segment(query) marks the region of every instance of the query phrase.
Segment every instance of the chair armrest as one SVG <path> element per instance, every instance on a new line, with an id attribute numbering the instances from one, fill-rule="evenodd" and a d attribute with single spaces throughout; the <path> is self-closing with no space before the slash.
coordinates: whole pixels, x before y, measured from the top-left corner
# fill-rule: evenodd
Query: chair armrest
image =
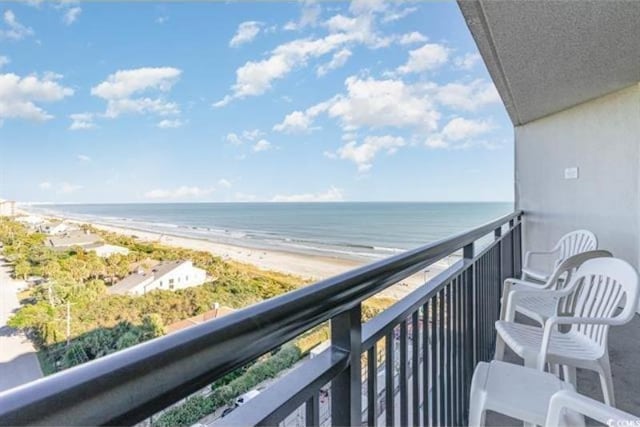
<path id="1" fill-rule="evenodd" d="M 544 327 L 544 331 L 539 355 L 538 356 L 537 367 L 542 370 L 546 361 L 546 355 L 552 333 L 556 326 L 561 325 L 588 324 L 589 325 L 607 325 L 611 326 L 622 325 L 626 323 L 623 319 L 619 319 L 616 317 L 609 318 L 591 317 L 561 316 L 553 316 L 546 320 Z M 551 293 L 552 291 L 547 291 L 544 293 Z M 555 293 L 564 291 L 553 291 Z"/>
<path id="2" fill-rule="evenodd" d="M 567 409 L 586 416 L 594 420 L 610 426 L 620 423 L 620 425 L 640 425 L 640 418 L 575 392 L 573 391 L 563 390 L 557 392 L 551 397 L 546 419 L 545 426 L 550 427 L 560 427 L 562 418 L 562 409 Z"/>
<path id="3" fill-rule="evenodd" d="M 557 252 L 557 248 L 553 248 L 552 250 L 546 251 L 527 251 L 525 254 L 523 266 L 524 268 L 528 268 L 529 267 L 530 259 L 533 255 L 551 255 Z"/>
<path id="4" fill-rule="evenodd" d="M 518 300 L 528 296 L 532 296 L 552 299 L 562 297 L 568 295 L 572 292 L 572 289 L 553 290 L 543 289 L 537 290 L 511 290 L 508 295 L 504 320 L 514 322 L 515 316 L 515 310 Z"/>
<path id="5" fill-rule="evenodd" d="M 528 280 L 532 279 L 540 282 L 545 283 L 548 281 L 550 274 L 535 270 L 531 268 L 527 267 L 522 267 L 522 280 Z"/>
<path id="6" fill-rule="evenodd" d="M 509 296 L 513 289 L 513 285 L 517 285 L 526 287 L 532 290 L 543 290 L 547 288 L 547 285 L 542 283 L 537 283 L 514 278 L 506 278 L 503 285 L 502 300 L 500 318 L 502 320 L 507 320 L 508 304 L 507 304 Z"/>

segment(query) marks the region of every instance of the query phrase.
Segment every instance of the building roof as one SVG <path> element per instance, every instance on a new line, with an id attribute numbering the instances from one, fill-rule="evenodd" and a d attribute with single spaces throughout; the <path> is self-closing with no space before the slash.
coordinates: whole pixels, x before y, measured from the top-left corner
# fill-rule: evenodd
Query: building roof
<path id="1" fill-rule="evenodd" d="M 180 261 L 164 261 L 156 264 L 150 269 L 146 271 L 137 271 L 124 278 L 108 289 L 109 293 L 116 294 L 124 294 L 147 281 L 153 281 L 158 280 L 173 270 L 186 263 L 190 263 L 191 262 L 182 260 Z"/>
<path id="2" fill-rule="evenodd" d="M 520 125 L 563 110 L 578 104 L 633 85 L 640 81 L 640 1 L 621 0 L 617 1 L 566 1 L 458 0 L 459 6 L 493 80 L 514 125 Z"/>
<path id="3" fill-rule="evenodd" d="M 206 321 L 218 318 L 231 313 L 236 310 L 224 306 L 220 306 L 219 309 L 213 309 L 200 314 L 171 324 L 166 327 L 166 333 L 171 333 L 189 327 L 206 322 Z"/>
<path id="4" fill-rule="evenodd" d="M 131 290 L 148 281 L 152 281 L 154 277 L 147 274 L 141 274 L 136 272 L 129 275 L 118 282 L 114 285 L 108 288 L 108 292 L 111 294 L 126 294 Z"/>
<path id="5" fill-rule="evenodd" d="M 50 236 L 45 240 L 45 244 L 52 247 L 57 248 L 75 246 L 83 246 L 100 241 L 100 237 L 96 235 L 79 230 L 74 230 L 58 236 Z"/>

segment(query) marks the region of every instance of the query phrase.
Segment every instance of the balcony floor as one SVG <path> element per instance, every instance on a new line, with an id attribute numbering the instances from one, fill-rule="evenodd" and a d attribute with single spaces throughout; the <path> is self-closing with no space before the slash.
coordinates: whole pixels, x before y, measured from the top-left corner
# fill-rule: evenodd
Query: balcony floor
<path id="1" fill-rule="evenodd" d="M 609 349 L 617 408 L 640 417 L 640 316 L 636 314 L 631 322 L 623 326 L 611 327 L 609 334 Z M 595 372 L 578 369 L 578 392 L 602 401 L 602 393 L 598 376 Z M 508 417 L 494 413 L 488 413 L 486 420 L 487 426 L 501 426 L 520 425 L 520 422 Z M 515 363 L 522 364 L 522 360 L 507 348 L 505 355 L 505 360 Z"/>

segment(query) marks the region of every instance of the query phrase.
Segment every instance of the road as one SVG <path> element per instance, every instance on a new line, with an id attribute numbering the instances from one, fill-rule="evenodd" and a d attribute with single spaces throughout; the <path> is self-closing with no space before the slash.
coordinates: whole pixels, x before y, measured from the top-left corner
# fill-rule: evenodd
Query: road
<path id="1" fill-rule="evenodd" d="M 42 372 L 36 354 L 34 346 L 23 334 L 5 325 L 8 319 L 20 306 L 17 296 L 18 291 L 26 285 L 23 281 L 13 280 L 10 275 L 11 267 L 6 264 L 4 258 L 0 258 L 0 392 L 42 377 Z"/>

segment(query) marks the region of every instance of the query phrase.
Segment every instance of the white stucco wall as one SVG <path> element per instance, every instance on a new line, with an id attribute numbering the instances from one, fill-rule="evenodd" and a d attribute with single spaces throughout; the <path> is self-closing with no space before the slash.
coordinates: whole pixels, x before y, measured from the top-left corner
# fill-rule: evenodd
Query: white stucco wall
<path id="1" fill-rule="evenodd" d="M 612 251 L 614 255 L 630 262 L 636 267 L 640 267 L 640 185 L 640 83 L 625 89 L 515 128 L 515 166 L 516 206 L 525 211 L 526 217 L 523 239 L 525 249 L 537 249 L 550 248 L 563 233 L 580 228 L 592 230 L 598 237 L 601 248 Z M 579 167 L 579 179 L 571 180 L 564 179 L 564 170 L 571 167 Z"/>
<path id="2" fill-rule="evenodd" d="M 206 279 L 206 272 L 202 269 L 193 266 L 191 262 L 186 262 L 146 286 L 146 292 L 156 289 L 169 290 L 175 290 L 182 289 L 194 286 L 198 286 L 204 283 Z"/>

